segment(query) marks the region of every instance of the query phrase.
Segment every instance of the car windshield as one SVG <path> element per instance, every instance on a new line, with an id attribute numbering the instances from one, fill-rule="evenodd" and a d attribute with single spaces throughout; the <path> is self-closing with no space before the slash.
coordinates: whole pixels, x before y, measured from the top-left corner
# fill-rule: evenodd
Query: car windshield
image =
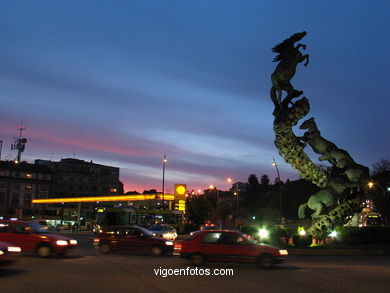
<path id="1" fill-rule="evenodd" d="M 202 227 L 202 230 L 217 230 L 217 227 L 215 226 L 206 226 Z"/>
<path id="2" fill-rule="evenodd" d="M 39 234 L 46 233 L 44 234 L 49 233 L 49 231 L 39 224 L 34 222 L 29 222 L 28 225 L 34 233 L 41 233 Z"/>
<path id="3" fill-rule="evenodd" d="M 165 230 L 164 227 L 165 226 L 159 225 L 153 225 L 149 227 L 149 230 L 154 231 L 160 231 Z"/>
<path id="4" fill-rule="evenodd" d="M 142 227 L 138 227 L 139 231 L 140 231 L 146 236 L 151 236 L 149 237 L 153 236 L 153 233 L 146 229 Z"/>

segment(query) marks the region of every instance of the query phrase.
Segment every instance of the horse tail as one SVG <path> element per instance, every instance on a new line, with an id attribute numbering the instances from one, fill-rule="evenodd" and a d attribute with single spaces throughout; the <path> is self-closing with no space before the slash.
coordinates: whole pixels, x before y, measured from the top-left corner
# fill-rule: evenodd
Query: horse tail
<path id="1" fill-rule="evenodd" d="M 270 95 L 271 99 L 273 102 L 275 106 L 276 107 L 280 106 L 279 105 L 277 98 L 276 90 L 274 86 L 272 88 L 271 86 Z"/>

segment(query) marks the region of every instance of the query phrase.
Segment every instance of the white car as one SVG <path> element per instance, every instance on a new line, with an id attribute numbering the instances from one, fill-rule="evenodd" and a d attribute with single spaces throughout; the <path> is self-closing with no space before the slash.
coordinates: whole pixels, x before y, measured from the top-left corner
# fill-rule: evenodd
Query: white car
<path id="1" fill-rule="evenodd" d="M 154 234 L 154 236 L 162 237 L 166 239 L 172 240 L 174 241 L 177 237 L 177 233 L 176 229 L 171 226 L 167 224 L 153 224 L 155 225 L 151 225 L 148 229 L 150 231 Z"/>

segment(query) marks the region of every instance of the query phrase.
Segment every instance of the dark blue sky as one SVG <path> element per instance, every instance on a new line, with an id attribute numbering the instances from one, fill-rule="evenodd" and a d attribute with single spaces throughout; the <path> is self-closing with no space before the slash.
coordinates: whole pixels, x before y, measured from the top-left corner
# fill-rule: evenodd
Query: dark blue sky
<path id="1" fill-rule="evenodd" d="M 306 30 L 308 34 L 303 41 L 311 58 L 308 67 L 299 66 L 292 85 L 305 91 L 311 105 L 309 116 L 314 116 L 323 136 L 349 152 L 356 161 L 369 167 L 381 158 L 389 158 L 389 34 L 389 1 L 128 1 L 4 1 L 0 1 L 0 118 L 0 137 L 3 141 L 2 159 L 12 159 L 17 155 L 9 149 L 22 116 L 26 129 L 24 133 L 28 139 L 24 159 L 31 162 L 38 158 L 55 160 L 72 157 L 120 167 L 126 190 L 149 188 L 161 189 L 162 157 L 166 153 L 169 160 L 166 173 L 166 183 L 168 193 L 174 183 L 187 183 L 191 189 L 205 188 L 211 183 L 222 189 L 227 188 L 226 178 L 230 176 L 244 182 L 250 174 L 268 174 L 273 181 L 276 173 L 271 164 L 273 156 L 278 161 L 282 179 L 298 179 L 298 174 L 280 158 L 273 142 L 273 105 L 269 98 L 270 76 L 274 69 L 272 47 L 295 32 Z"/>

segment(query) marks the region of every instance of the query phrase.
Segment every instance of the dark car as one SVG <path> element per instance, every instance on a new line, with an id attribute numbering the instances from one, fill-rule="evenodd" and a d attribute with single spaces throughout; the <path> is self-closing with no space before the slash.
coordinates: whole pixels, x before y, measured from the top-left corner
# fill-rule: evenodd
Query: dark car
<path id="1" fill-rule="evenodd" d="M 154 234 L 145 228 L 137 226 L 113 226 L 102 231 L 94 241 L 94 247 L 98 249 L 103 253 L 108 253 L 112 251 L 133 252 L 151 254 L 156 256 L 165 255 L 163 254 L 171 255 L 173 251 L 173 241 L 168 240 L 160 237 L 154 237 Z"/>
<path id="2" fill-rule="evenodd" d="M 279 263 L 286 259 L 288 254 L 287 250 L 281 249 L 263 244 L 259 244 L 246 238 L 244 235 L 237 231 L 219 230 L 200 231 L 185 239 L 177 241 L 174 246 L 174 254 L 190 260 L 194 265 L 200 265 L 206 261 L 215 262 L 257 263 L 266 268 L 272 267 L 275 263 Z"/>
<path id="3" fill-rule="evenodd" d="M 10 244 L 4 242 L 0 242 L 0 266 L 6 265 L 12 263 L 15 259 L 16 256 L 20 255 L 21 249 L 20 247 L 10 245 Z"/>
<path id="4" fill-rule="evenodd" d="M 36 253 L 41 257 L 48 257 L 54 253 L 58 255 L 64 255 L 71 249 L 75 248 L 77 245 L 77 241 L 73 239 L 58 234 L 52 233 L 42 228 L 42 226 L 35 222 L 22 221 L 4 220 L 0 220 L 0 240 L 21 248 L 23 253 L 28 252 Z"/>

